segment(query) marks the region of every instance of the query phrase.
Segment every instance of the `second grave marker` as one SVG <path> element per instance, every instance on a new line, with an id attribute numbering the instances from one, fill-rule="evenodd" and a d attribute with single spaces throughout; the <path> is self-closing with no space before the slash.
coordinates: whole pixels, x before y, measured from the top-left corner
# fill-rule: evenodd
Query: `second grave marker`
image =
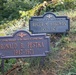
<path id="1" fill-rule="evenodd" d="M 47 13 L 42 16 L 36 17 L 32 17 L 29 21 L 29 30 L 33 33 L 65 33 L 70 30 L 70 21 L 68 17 L 66 16 L 57 16 L 52 13 Z"/>

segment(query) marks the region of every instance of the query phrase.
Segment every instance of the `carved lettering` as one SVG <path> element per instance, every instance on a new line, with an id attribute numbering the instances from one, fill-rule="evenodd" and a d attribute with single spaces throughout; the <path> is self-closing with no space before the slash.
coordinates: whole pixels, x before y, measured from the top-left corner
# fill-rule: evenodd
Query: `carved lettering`
<path id="1" fill-rule="evenodd" d="M 51 22 L 47 22 L 44 24 L 47 25 L 51 24 L 49 25 L 56 26 L 63 26 L 67 24 L 63 21 L 49 21 Z M 39 27 L 44 26 L 43 22 L 36 22 L 38 23 L 33 23 L 33 26 L 41 26 Z"/>
<path id="2" fill-rule="evenodd" d="M 17 44 L 16 43 L 12 43 L 10 44 L 0 44 L 0 49 L 6 50 L 7 49 L 13 49 L 17 48 Z"/>
<path id="3" fill-rule="evenodd" d="M 14 50 L 14 55 L 21 55 L 22 54 L 22 50 Z"/>
<path id="4" fill-rule="evenodd" d="M 34 54 L 34 50 L 30 49 L 29 50 L 25 50 L 25 54 L 29 55 L 30 53 L 30 55 L 33 54 Z"/>
<path id="5" fill-rule="evenodd" d="M 43 42 L 28 42 L 28 48 L 39 48 L 44 47 L 44 46 Z"/>
<path id="6" fill-rule="evenodd" d="M 20 55 L 24 53 L 26 54 L 24 55 L 30 55 L 34 54 L 34 50 L 30 49 L 22 50 L 23 49 L 19 50 L 14 50 L 14 55 Z"/>

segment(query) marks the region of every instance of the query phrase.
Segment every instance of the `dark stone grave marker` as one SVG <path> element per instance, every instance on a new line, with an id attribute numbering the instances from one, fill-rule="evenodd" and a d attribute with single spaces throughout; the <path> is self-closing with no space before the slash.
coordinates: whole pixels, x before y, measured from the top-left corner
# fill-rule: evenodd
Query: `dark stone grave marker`
<path id="1" fill-rule="evenodd" d="M 36 16 L 32 17 L 31 18 L 29 21 L 29 30 L 33 33 L 67 33 L 70 29 L 70 21 L 68 17 L 66 16 L 57 16 L 52 13 L 47 13 L 42 16 L 34 17 Z"/>
<path id="2" fill-rule="evenodd" d="M 33 57 L 42 56 L 46 56 L 46 53 L 48 53 L 50 49 L 50 41 L 49 36 L 45 36 L 47 35 L 43 33 L 44 34 L 30 34 L 27 32 L 22 30 L 17 32 L 12 36 L 0 37 L 0 58 L 18 58 L 23 57 L 21 58 L 26 57 Z"/>

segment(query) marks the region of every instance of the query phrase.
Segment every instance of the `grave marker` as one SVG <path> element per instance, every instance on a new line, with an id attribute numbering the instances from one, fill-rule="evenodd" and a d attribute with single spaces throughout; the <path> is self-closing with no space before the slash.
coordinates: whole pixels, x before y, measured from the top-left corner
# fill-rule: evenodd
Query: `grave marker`
<path id="1" fill-rule="evenodd" d="M 0 58 L 13 58 L 28 57 L 33 57 L 42 56 L 46 56 L 46 53 L 48 53 L 50 49 L 50 41 L 49 36 L 46 36 L 46 34 L 30 34 L 27 32 L 22 30 L 17 32 L 12 36 L 0 37 Z"/>
<path id="2" fill-rule="evenodd" d="M 70 29 L 70 21 L 68 17 L 66 16 L 57 16 L 52 13 L 47 13 L 42 16 L 35 17 L 31 17 L 31 19 L 29 21 L 29 30 L 33 33 L 67 33 Z"/>

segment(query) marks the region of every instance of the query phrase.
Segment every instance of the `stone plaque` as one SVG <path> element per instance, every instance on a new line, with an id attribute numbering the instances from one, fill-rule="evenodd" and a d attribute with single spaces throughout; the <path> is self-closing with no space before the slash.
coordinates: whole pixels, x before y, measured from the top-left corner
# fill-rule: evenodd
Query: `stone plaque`
<path id="1" fill-rule="evenodd" d="M 35 17 L 31 17 L 31 19 L 29 21 L 29 30 L 33 33 L 65 33 L 70 30 L 70 19 L 66 16 L 57 16 L 52 13 L 47 13 L 42 16 Z"/>
<path id="2" fill-rule="evenodd" d="M 14 58 L 27 57 L 31 57 L 42 56 L 46 56 L 46 53 L 48 53 L 50 49 L 50 41 L 49 36 L 45 36 L 47 35 L 43 33 L 44 34 L 30 34 L 27 32 L 22 30 L 17 32 L 12 36 L 2 37 L 0 37 L 0 58 Z"/>

